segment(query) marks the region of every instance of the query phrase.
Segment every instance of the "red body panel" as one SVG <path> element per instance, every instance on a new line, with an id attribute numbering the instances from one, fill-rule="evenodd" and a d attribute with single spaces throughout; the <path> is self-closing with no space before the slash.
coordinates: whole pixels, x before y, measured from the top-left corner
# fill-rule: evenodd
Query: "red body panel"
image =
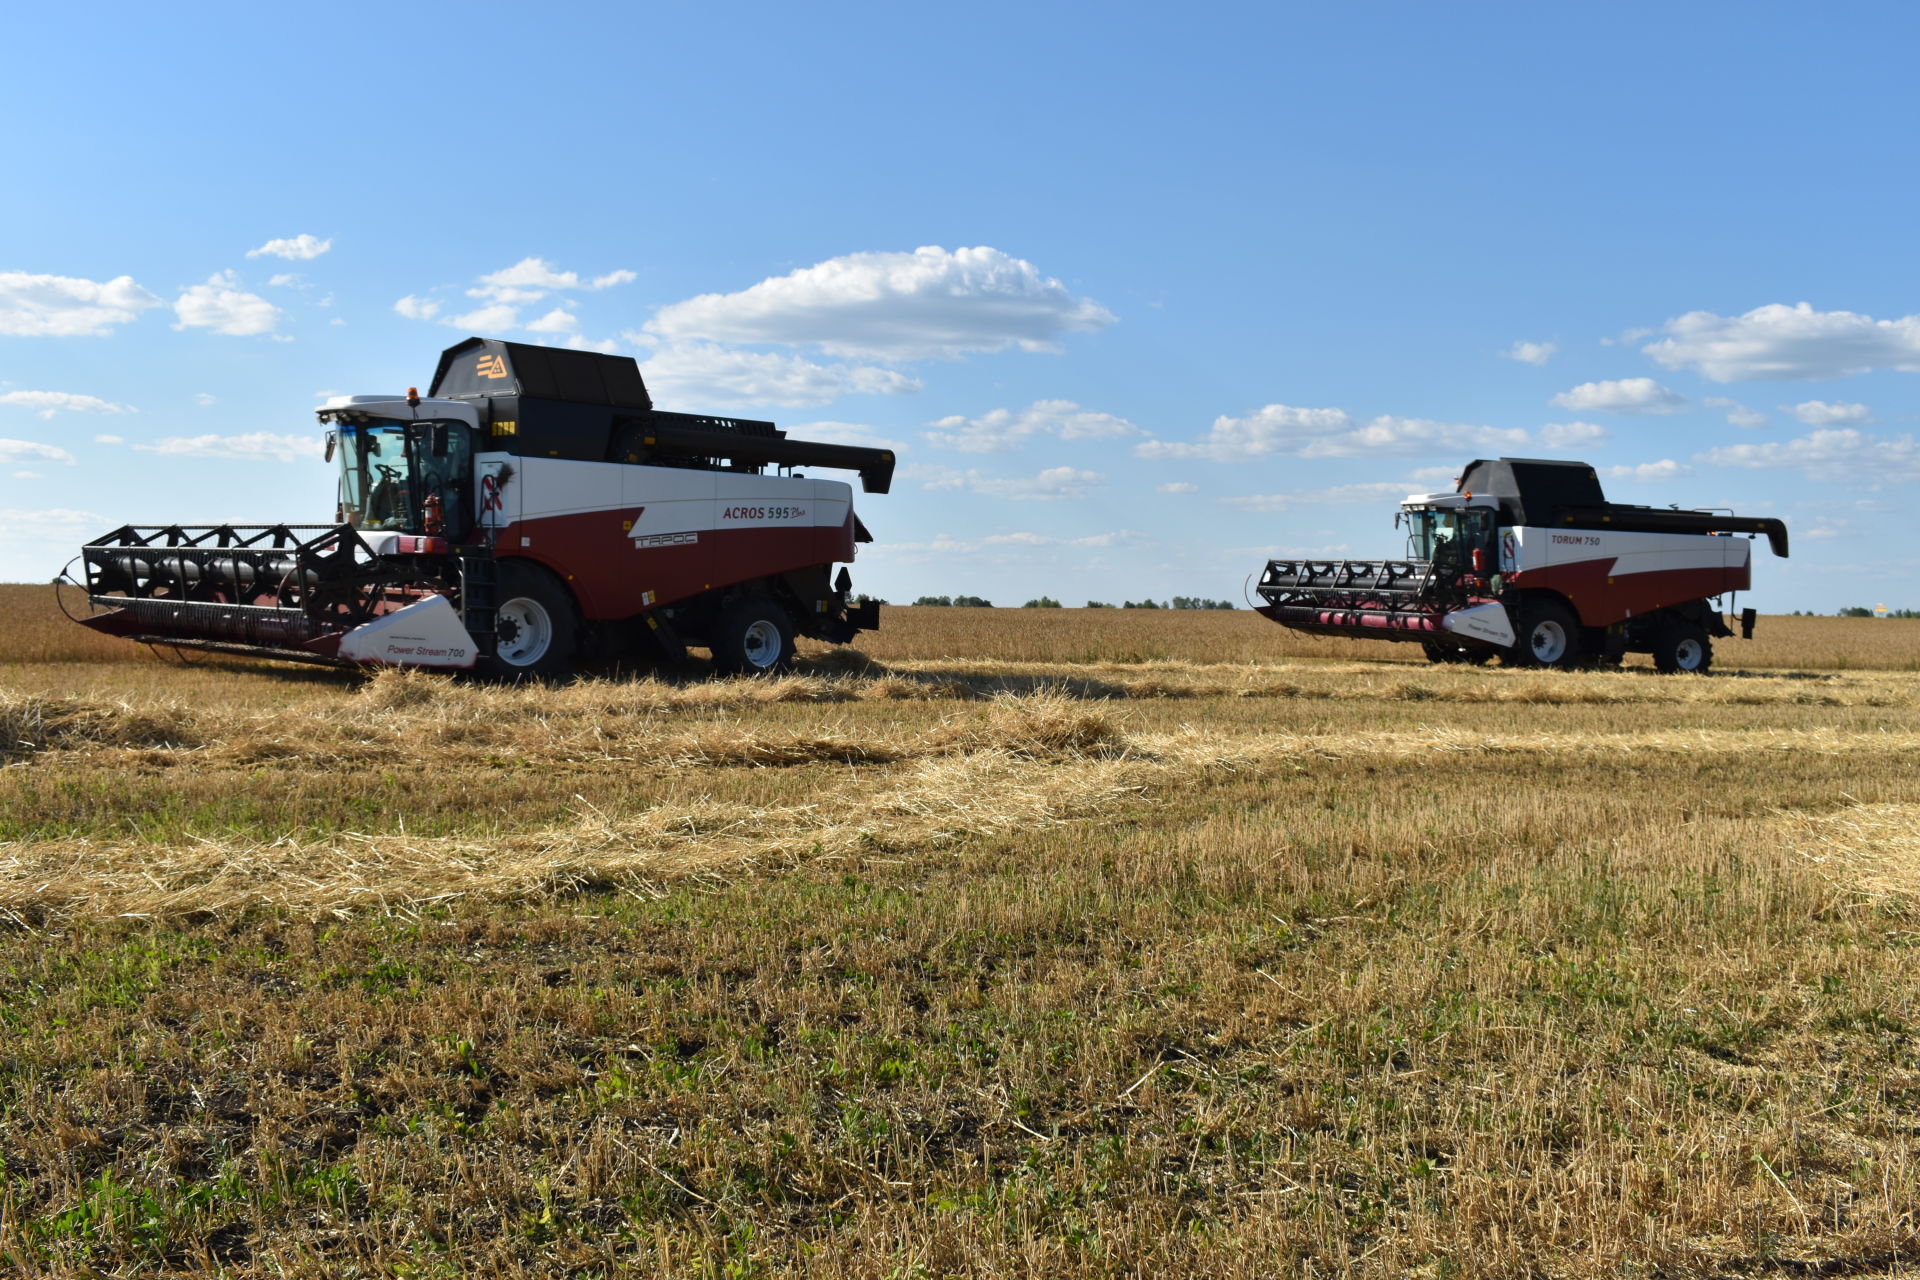
<path id="1" fill-rule="evenodd" d="M 1531 569 L 1511 575 L 1509 585 L 1516 588 L 1553 590 L 1567 598 L 1585 626 L 1603 627 L 1668 606 L 1749 588 L 1750 566 L 1692 568 L 1610 575 L 1614 562 L 1610 557 L 1591 560 Z"/>
<path id="2" fill-rule="evenodd" d="M 523 519 L 501 529 L 495 545 L 502 559 L 519 556 L 540 563 L 554 572 L 573 591 L 585 620 L 616 620 L 728 585 L 795 570 L 853 560 L 855 548 L 853 515 L 838 527 L 755 527 L 698 531 L 695 540 L 680 545 L 637 547 L 624 526 L 635 518 L 637 509 L 628 508 Z"/>

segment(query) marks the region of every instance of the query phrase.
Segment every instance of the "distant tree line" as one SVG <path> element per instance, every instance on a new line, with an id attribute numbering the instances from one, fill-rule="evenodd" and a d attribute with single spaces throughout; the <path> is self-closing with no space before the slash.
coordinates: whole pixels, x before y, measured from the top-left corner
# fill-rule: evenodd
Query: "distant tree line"
<path id="1" fill-rule="evenodd" d="M 1835 616 L 1844 617 L 1876 617 L 1874 609 L 1863 606 L 1852 606 L 1840 609 Z M 1885 616 L 1892 618 L 1911 618 L 1920 617 L 1920 610 L 1908 609 L 1889 610 Z M 1809 610 L 1805 616 L 1819 616 Z M 1802 616 L 1797 610 L 1794 616 Z"/>
<path id="2" fill-rule="evenodd" d="M 1174 596 L 1167 605 L 1150 599 L 1138 601 L 1125 601 L 1118 607 L 1124 609 L 1220 610 L 1230 610 L 1236 607 L 1229 601 L 1192 597 Z M 1115 606 L 1102 602 L 1088 601 L 1087 608 L 1110 608 Z"/>
<path id="3" fill-rule="evenodd" d="M 920 606 L 963 607 L 992 607 L 992 602 L 984 598 L 968 595 L 959 595 L 955 596 L 923 596 L 915 600 L 914 604 Z"/>

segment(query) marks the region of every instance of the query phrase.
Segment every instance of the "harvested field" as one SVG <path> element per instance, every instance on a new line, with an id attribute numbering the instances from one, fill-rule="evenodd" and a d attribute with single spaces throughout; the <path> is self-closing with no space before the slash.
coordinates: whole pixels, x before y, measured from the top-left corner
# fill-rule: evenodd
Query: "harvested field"
<path id="1" fill-rule="evenodd" d="M 1920 868 L 1920 653 L 1903 622 L 1766 618 L 1754 643 L 1724 642 L 1713 679 L 1429 668 L 1393 650 L 1301 640 L 1246 614 L 900 609 L 859 653 L 813 651 L 797 675 L 766 683 L 608 670 L 563 686 L 490 689 L 435 677 L 164 660 L 88 635 L 48 612 L 45 587 L 0 590 L 0 1270 L 11 1275 L 1492 1276 L 1884 1274 L 1920 1252 L 1920 981 L 1914 977 Z"/>

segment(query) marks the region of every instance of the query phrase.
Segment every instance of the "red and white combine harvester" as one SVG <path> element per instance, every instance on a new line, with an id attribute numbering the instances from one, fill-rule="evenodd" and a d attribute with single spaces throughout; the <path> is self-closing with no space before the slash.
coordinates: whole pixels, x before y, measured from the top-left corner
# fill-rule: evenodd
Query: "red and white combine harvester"
<path id="1" fill-rule="evenodd" d="M 707 646 L 721 670 L 760 673 L 787 666 L 798 634 L 840 643 L 878 625 L 878 605 L 850 603 L 847 563 L 870 536 L 853 510 L 851 485 L 794 472 L 798 466 L 857 471 L 866 492 L 887 493 L 895 463 L 889 450 L 790 440 L 771 423 L 656 411 L 634 359 L 473 338 L 443 352 L 429 394 L 338 396 L 319 409 L 327 458 L 339 465 L 339 508 L 333 525 L 126 525 L 82 548 L 92 628 L 145 643 L 338 664 L 467 669 L 508 677 L 562 672 L 578 658 L 636 651 L 674 659 L 688 643 Z"/>
<path id="2" fill-rule="evenodd" d="M 1496 655 L 1512 665 L 1551 667 L 1618 663 L 1627 652 L 1648 652 L 1661 672 L 1707 672 L 1714 638 L 1734 634 L 1715 602 L 1723 595 L 1750 588 L 1752 536 L 1764 533 L 1775 556 L 1788 556 L 1788 535 L 1781 519 L 1607 503 L 1594 468 L 1584 463 L 1504 458 L 1470 462 L 1452 493 L 1410 495 L 1395 520 L 1408 528 L 1407 559 L 1376 561 L 1272 560 L 1259 581 L 1259 612 L 1282 625 L 1313 633 L 1421 643 L 1432 662 L 1483 662 Z M 1750 639 L 1756 614 L 1749 608 L 1740 613 L 1741 636 Z"/>

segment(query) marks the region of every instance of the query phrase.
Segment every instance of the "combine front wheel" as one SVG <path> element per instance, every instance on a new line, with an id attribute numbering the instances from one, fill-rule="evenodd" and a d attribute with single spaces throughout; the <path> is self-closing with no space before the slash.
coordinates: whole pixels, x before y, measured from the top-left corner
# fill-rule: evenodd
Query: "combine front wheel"
<path id="1" fill-rule="evenodd" d="M 1516 643 L 1505 652 L 1508 665 L 1565 669 L 1576 665 L 1581 659 L 1580 632 L 1577 622 L 1570 610 L 1554 601 L 1542 600 L 1521 609 Z"/>
<path id="2" fill-rule="evenodd" d="M 1662 630 L 1654 639 L 1653 654 L 1656 669 L 1663 674 L 1706 674 L 1710 668 L 1712 655 L 1711 640 L 1703 629 L 1691 624 L 1677 623 Z"/>
<path id="3" fill-rule="evenodd" d="M 516 560 L 503 560 L 499 566 L 495 656 L 482 665 L 484 673 L 497 678 L 514 679 L 560 674 L 570 667 L 575 648 L 577 631 L 572 604 L 564 589 L 540 567 Z"/>
<path id="4" fill-rule="evenodd" d="M 711 648 L 716 668 L 726 674 L 768 675 L 784 672 L 791 666 L 795 651 L 794 624 L 787 611 L 765 596 L 748 597 L 727 608 L 721 615 Z"/>

